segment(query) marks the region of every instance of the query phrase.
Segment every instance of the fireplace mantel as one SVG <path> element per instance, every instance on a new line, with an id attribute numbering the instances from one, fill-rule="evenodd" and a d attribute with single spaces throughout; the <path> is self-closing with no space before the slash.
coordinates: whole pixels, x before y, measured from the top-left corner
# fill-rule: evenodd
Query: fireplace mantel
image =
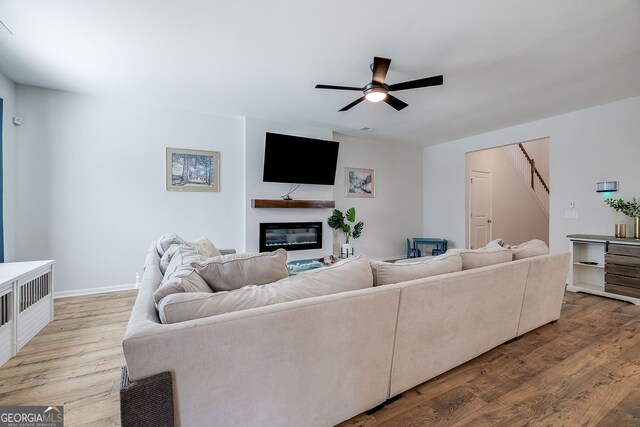
<path id="1" fill-rule="evenodd" d="M 293 200 L 271 199 L 252 199 L 252 207 L 255 208 L 318 208 L 322 209 L 329 208 L 335 208 L 335 201 L 329 200 Z"/>

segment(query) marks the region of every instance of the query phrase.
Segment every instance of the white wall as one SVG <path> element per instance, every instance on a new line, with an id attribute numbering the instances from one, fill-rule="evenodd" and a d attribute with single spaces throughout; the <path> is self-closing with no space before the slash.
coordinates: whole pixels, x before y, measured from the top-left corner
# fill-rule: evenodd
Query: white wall
<path id="1" fill-rule="evenodd" d="M 17 85 L 17 114 L 24 116 L 24 124 L 16 132 L 17 157 L 16 180 L 19 191 L 10 208 L 17 219 L 14 235 L 17 239 L 15 260 L 56 258 L 56 291 L 72 291 L 133 283 L 137 272 L 142 272 L 143 255 L 151 241 L 164 232 L 174 231 L 189 240 L 205 235 L 221 248 L 242 248 L 244 174 L 243 169 L 243 120 L 129 104 L 26 86 Z M 169 192 L 165 190 L 165 147 L 202 149 L 221 152 L 221 191 L 216 193 L 191 193 Z"/>
<path id="2" fill-rule="evenodd" d="M 289 260 L 319 258 L 329 254 L 333 243 L 331 230 L 325 222 L 331 213 L 331 209 L 275 209 L 251 208 L 251 199 L 278 199 L 289 191 L 291 184 L 263 182 L 262 177 L 263 171 L 265 138 L 266 132 L 271 132 L 327 140 L 332 140 L 332 131 L 326 129 L 299 127 L 282 123 L 262 120 L 253 118 L 246 118 L 245 137 L 246 151 L 245 164 L 246 172 L 245 249 L 249 252 L 259 252 L 259 224 L 267 222 L 323 222 L 323 248 L 316 250 L 306 250 L 289 252 Z M 333 186 L 323 185 L 303 185 L 290 196 L 294 199 L 327 200 L 333 200 Z"/>
<path id="3" fill-rule="evenodd" d="M 637 162 L 640 157 L 640 145 L 638 139 L 640 132 L 640 96 L 624 100 L 451 142 L 424 148 L 424 225 L 426 234 L 438 234 L 450 239 L 456 247 L 465 246 L 465 153 L 477 150 L 550 136 L 550 248 L 556 252 L 570 249 L 566 234 L 581 233 L 613 235 L 615 223 L 624 218 L 603 203 L 603 195 L 595 193 L 595 183 L 604 180 L 620 180 L 620 191 L 615 197 L 631 198 L 640 194 L 640 169 Z M 564 215 L 570 202 L 574 202 L 579 215 L 579 219 L 565 219 Z"/>
<path id="4" fill-rule="evenodd" d="M 14 177 L 15 171 L 16 156 L 15 143 L 15 130 L 12 119 L 15 114 L 16 92 L 15 84 L 0 73 L 0 96 L 3 100 L 2 134 L 3 166 L 3 199 L 4 241 L 4 247 L 5 261 L 13 261 L 15 258 L 15 217 L 13 211 L 9 208 L 15 199 L 17 190 Z"/>
<path id="5" fill-rule="evenodd" d="M 466 155 L 467 165 L 467 174 L 471 169 L 486 170 L 491 172 L 492 182 L 492 238 L 503 238 L 509 245 L 515 245 L 533 239 L 539 239 L 548 243 L 549 221 L 530 188 L 521 177 L 511 161 L 501 147 L 492 149 L 473 152 Z M 466 209 L 468 209 L 468 195 L 467 200 Z M 468 228 L 468 216 L 466 226 Z"/>
<path id="6" fill-rule="evenodd" d="M 370 258 L 391 258 L 406 255 L 406 238 L 419 237 L 423 236 L 422 223 L 422 169 L 421 148 L 409 145 L 392 144 L 370 139 L 356 138 L 336 133 L 333 138 L 340 142 L 340 150 L 334 195 L 337 208 L 344 212 L 352 206 L 356 208 L 357 220 L 362 220 L 365 224 L 361 237 L 351 241 L 355 252 L 365 254 Z M 354 198 L 345 196 L 345 167 L 375 169 L 375 198 Z M 334 254 L 339 254 L 339 244 L 344 242 L 344 234 L 333 231 L 336 243 Z"/>

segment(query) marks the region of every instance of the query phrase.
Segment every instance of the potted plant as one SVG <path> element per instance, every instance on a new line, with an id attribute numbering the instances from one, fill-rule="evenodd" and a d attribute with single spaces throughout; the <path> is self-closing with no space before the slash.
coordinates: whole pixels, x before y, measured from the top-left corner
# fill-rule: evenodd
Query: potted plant
<path id="1" fill-rule="evenodd" d="M 605 203 L 616 211 L 621 213 L 634 219 L 634 226 L 633 239 L 640 239 L 640 203 L 634 196 L 631 201 L 626 201 L 622 198 L 616 199 L 611 198 L 605 199 Z"/>
<path id="2" fill-rule="evenodd" d="M 361 236 L 364 224 L 362 221 L 356 223 L 356 214 L 355 207 L 352 207 L 347 210 L 346 214 L 335 208 L 328 220 L 328 225 L 333 229 L 343 232 L 345 235 L 345 243 L 341 245 L 341 249 L 340 253 L 341 257 L 344 255 L 346 256 L 354 254 L 350 241 L 351 238 L 355 239 Z"/>

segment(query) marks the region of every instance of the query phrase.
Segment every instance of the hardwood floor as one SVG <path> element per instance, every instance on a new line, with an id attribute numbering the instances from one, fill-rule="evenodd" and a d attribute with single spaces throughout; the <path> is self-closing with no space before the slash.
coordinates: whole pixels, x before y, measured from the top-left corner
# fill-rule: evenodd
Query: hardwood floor
<path id="1" fill-rule="evenodd" d="M 100 426 L 120 425 L 119 410 L 119 391 L 120 369 L 124 364 L 121 342 L 137 291 L 125 291 L 88 296 L 56 299 L 54 303 L 54 321 L 29 342 L 16 356 L 0 368 L 0 405 L 64 405 L 65 426 L 91 425 Z"/>
<path id="2" fill-rule="evenodd" d="M 360 414 L 340 426 L 522 426 L 640 426 L 640 307 L 618 301 L 567 292 L 560 321 L 540 328 L 511 343 L 504 344 L 457 368 L 405 392 L 401 398 L 370 415 Z M 55 320 L 0 369 L 0 405 L 65 405 L 65 426 L 89 425 L 102 426 L 119 425 L 119 385 L 120 367 L 124 364 L 121 341 L 135 296 L 135 290 L 90 296 L 59 299 L 55 300 Z"/>

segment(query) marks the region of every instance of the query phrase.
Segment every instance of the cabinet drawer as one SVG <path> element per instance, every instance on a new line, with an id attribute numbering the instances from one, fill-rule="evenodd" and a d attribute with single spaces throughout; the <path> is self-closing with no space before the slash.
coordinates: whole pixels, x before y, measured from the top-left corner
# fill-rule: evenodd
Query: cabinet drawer
<path id="1" fill-rule="evenodd" d="M 613 274 L 605 273 L 605 284 L 619 285 L 622 286 L 640 289 L 640 278 L 635 278 Z"/>
<path id="2" fill-rule="evenodd" d="M 610 293 L 632 297 L 636 298 L 640 298 L 640 289 L 606 283 L 605 286 L 605 291 Z"/>
<path id="3" fill-rule="evenodd" d="M 617 264 L 618 265 L 635 266 L 640 267 L 640 257 L 625 256 L 621 255 L 616 255 L 608 253 L 605 256 L 605 263 Z"/>
<path id="4" fill-rule="evenodd" d="M 624 255 L 631 256 L 640 257 L 640 246 L 621 245 L 611 244 L 608 245 L 608 249 L 607 253 L 617 255 Z"/>
<path id="5" fill-rule="evenodd" d="M 605 272 L 607 273 L 636 278 L 640 279 L 640 267 L 624 265 L 612 264 L 607 262 L 605 265 Z"/>

